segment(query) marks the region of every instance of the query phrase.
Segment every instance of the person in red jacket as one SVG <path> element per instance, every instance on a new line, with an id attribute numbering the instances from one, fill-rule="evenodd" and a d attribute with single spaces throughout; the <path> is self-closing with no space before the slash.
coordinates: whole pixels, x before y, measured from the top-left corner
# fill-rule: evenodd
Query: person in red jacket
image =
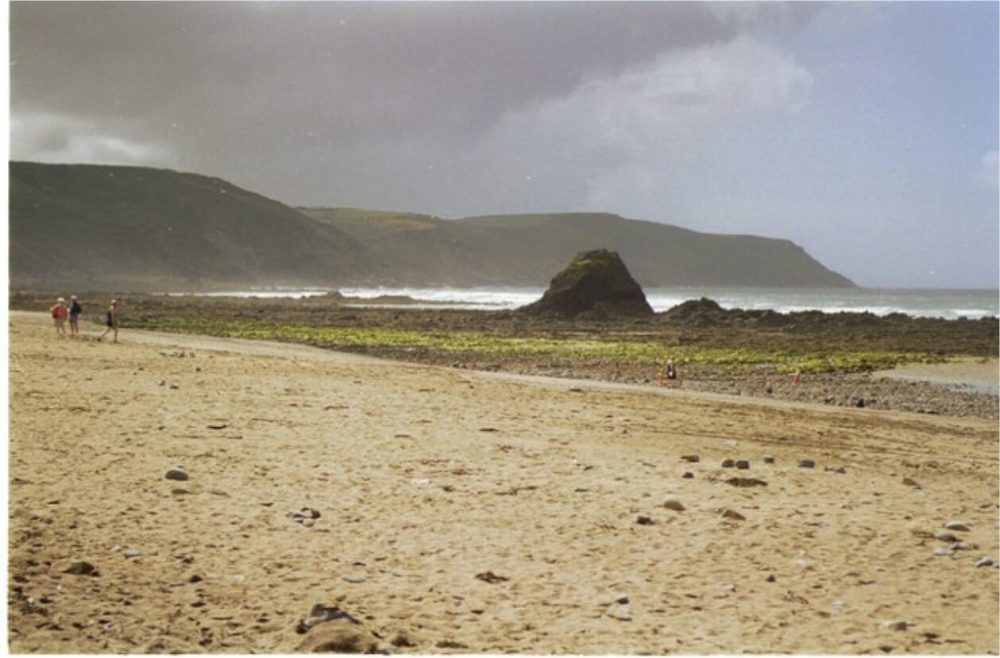
<path id="1" fill-rule="evenodd" d="M 59 297 L 54 305 L 49 310 L 54 321 L 54 325 L 57 335 L 66 336 L 65 325 L 66 320 L 69 314 L 64 298 Z"/>

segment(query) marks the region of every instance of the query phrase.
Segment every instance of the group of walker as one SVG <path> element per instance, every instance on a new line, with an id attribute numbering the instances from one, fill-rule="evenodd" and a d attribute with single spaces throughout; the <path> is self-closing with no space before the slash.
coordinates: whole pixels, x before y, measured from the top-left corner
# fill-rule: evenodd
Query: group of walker
<path id="1" fill-rule="evenodd" d="M 79 335 L 79 319 L 82 314 L 83 309 L 76 295 L 72 294 L 70 298 L 70 302 L 68 306 L 64 297 L 59 297 L 56 302 L 50 309 L 50 313 L 54 321 L 54 325 L 57 336 L 67 336 L 65 326 L 68 319 L 70 328 L 70 337 L 75 337 Z M 113 332 L 113 342 L 117 343 L 118 335 L 118 299 L 112 299 L 104 318 L 105 329 L 96 340 L 101 341 L 109 332 Z"/>

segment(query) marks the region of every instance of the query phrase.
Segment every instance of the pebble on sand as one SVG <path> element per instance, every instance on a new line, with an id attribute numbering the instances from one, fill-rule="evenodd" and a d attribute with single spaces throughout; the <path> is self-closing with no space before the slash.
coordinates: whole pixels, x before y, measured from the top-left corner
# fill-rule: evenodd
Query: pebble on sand
<path id="1" fill-rule="evenodd" d="M 663 503 L 663 507 L 675 511 L 683 511 L 687 508 L 678 500 L 674 499 L 668 499 Z"/>
<path id="2" fill-rule="evenodd" d="M 69 564 L 62 572 L 63 573 L 74 575 L 99 576 L 99 572 L 93 564 L 83 560 L 77 560 Z"/>
<path id="3" fill-rule="evenodd" d="M 910 625 L 908 622 L 901 620 L 890 620 L 882 623 L 882 627 L 891 630 L 905 631 Z"/>
<path id="4" fill-rule="evenodd" d="M 916 488 L 920 488 L 920 486 L 914 479 L 905 476 L 902 480 L 903 485 L 911 486 Z"/>
<path id="5" fill-rule="evenodd" d="M 815 462 L 810 459 L 801 459 L 799 462 L 799 466 L 803 468 L 812 468 L 815 466 Z"/>
<path id="6" fill-rule="evenodd" d="M 746 518 L 743 514 L 731 509 L 726 509 L 721 516 L 725 519 L 741 521 L 745 520 Z"/>
<path id="7" fill-rule="evenodd" d="M 650 516 L 644 515 L 638 515 L 636 519 L 636 523 L 640 525 L 652 525 L 656 523 Z"/>
<path id="8" fill-rule="evenodd" d="M 172 468 L 167 471 L 165 475 L 165 479 L 181 481 L 185 481 L 189 479 L 188 475 L 183 469 L 179 468 Z"/>
<path id="9" fill-rule="evenodd" d="M 774 464 L 776 459 L 772 456 L 766 456 L 764 457 L 763 458 L 763 462 L 767 464 Z"/>
<path id="10" fill-rule="evenodd" d="M 735 465 L 737 469 L 745 470 L 750 468 L 750 462 L 747 460 L 737 460 Z"/>
<path id="11" fill-rule="evenodd" d="M 721 467 L 726 468 L 731 468 L 735 466 L 735 461 L 732 459 L 726 459 L 721 463 Z"/>
<path id="12" fill-rule="evenodd" d="M 683 461 L 691 463 L 696 463 L 700 461 L 700 455 L 683 455 L 681 458 Z"/>
<path id="13" fill-rule="evenodd" d="M 960 521 L 954 520 L 949 520 L 944 526 L 946 529 L 954 531 L 966 532 L 970 531 L 970 527 L 966 524 Z"/>
<path id="14" fill-rule="evenodd" d="M 989 567 L 994 565 L 994 561 L 987 557 L 981 557 L 975 564 L 976 567 Z"/>

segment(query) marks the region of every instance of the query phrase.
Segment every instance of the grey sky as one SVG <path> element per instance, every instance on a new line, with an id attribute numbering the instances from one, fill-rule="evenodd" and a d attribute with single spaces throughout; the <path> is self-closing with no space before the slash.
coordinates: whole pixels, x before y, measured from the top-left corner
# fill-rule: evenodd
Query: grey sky
<path id="1" fill-rule="evenodd" d="M 715 232 L 749 233 L 794 239 L 822 262 L 866 286 L 996 287 L 998 274 L 997 133 L 997 3 L 988 3 L 488 3 L 11 3 L 11 158 L 53 162 L 100 162 L 168 167 L 217 176 L 293 205 L 357 206 L 418 211 L 447 217 L 506 212 L 600 210 Z"/>

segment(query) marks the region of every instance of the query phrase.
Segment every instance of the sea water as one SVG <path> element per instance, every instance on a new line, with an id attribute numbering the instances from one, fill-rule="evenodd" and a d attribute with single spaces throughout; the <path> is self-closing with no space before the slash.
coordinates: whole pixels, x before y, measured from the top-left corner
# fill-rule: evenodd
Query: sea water
<path id="1" fill-rule="evenodd" d="M 899 312 L 914 317 L 930 317 L 950 319 L 964 318 L 973 319 L 1000 315 L 1000 292 L 995 289 L 895 289 L 855 288 L 838 289 L 792 288 L 662 287 L 645 289 L 646 299 L 655 312 L 662 312 L 685 301 L 707 297 L 727 309 L 763 310 L 768 309 L 783 313 L 814 310 L 827 313 L 848 312 L 868 312 L 881 316 Z M 338 290 L 342 295 L 376 303 L 379 296 L 403 296 L 412 298 L 420 308 L 456 308 L 480 310 L 509 310 L 534 302 L 543 295 L 544 287 L 485 287 L 463 288 L 414 287 L 345 287 Z M 225 296 L 269 298 L 293 298 L 319 296 L 335 290 L 282 288 L 204 293 L 200 296 Z"/>
<path id="2" fill-rule="evenodd" d="M 665 311 L 685 301 L 707 297 L 727 309 L 763 310 L 768 309 L 783 313 L 815 310 L 827 313 L 848 312 L 868 312 L 881 316 L 893 313 L 903 313 L 910 316 L 955 319 L 962 317 L 970 319 L 1000 315 L 1000 292 L 996 290 L 958 290 L 878 289 L 862 288 L 838 289 L 745 288 L 686 287 L 682 288 L 649 288 L 644 291 L 651 307 L 657 312 Z M 544 292 L 544 288 L 341 288 L 340 292 L 347 296 L 370 299 L 383 295 L 403 295 L 429 306 L 458 305 L 464 308 L 489 309 L 513 309 L 538 300 Z"/>

